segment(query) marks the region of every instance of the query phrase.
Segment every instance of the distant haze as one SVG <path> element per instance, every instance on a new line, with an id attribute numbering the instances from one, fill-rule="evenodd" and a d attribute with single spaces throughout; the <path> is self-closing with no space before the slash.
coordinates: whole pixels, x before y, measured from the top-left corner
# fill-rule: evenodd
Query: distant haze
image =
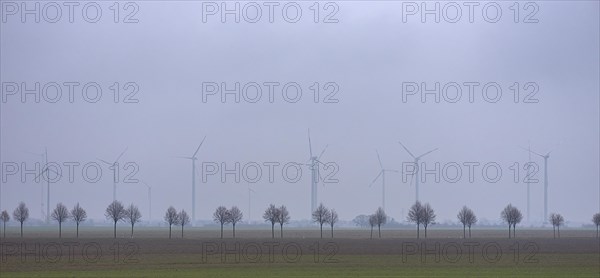
<path id="1" fill-rule="evenodd" d="M 243 179 L 237 184 L 231 174 L 223 184 L 219 175 L 211 175 L 203 182 L 202 163 L 225 163 L 229 169 L 251 163 L 277 162 L 273 184 L 268 179 L 267 166 L 262 166 L 263 176 L 253 184 L 251 220 L 258 220 L 269 203 L 287 206 L 293 220 L 310 218 L 310 170 L 303 164 L 301 179 L 295 183 L 285 181 L 280 171 L 287 162 L 309 162 L 308 128 L 315 157 L 329 144 L 320 161 L 339 165 L 338 183 L 318 184 L 318 201 L 338 211 L 340 219 L 349 220 L 360 214 L 372 214 L 381 204 L 381 180 L 369 187 L 379 170 L 376 148 L 385 167 L 402 171 L 402 163 L 413 160 L 397 141 L 401 141 L 416 155 L 439 148 L 421 159 L 429 167 L 478 162 L 473 184 L 468 179 L 465 165 L 460 180 L 454 183 L 428 175 L 421 184 L 420 199 L 431 204 L 438 214 L 438 222 L 455 221 L 458 210 L 465 204 L 474 210 L 478 218 L 500 223 L 500 211 L 510 202 L 526 214 L 526 189 L 523 167 L 529 156 L 522 146 L 549 155 L 548 212 L 560 212 L 568 222 L 590 223 L 591 216 L 600 210 L 600 169 L 599 5 L 598 1 L 539 1 L 538 23 L 514 23 L 507 3 L 500 2 L 504 10 L 502 21 L 490 24 L 477 17 L 474 23 L 421 22 L 416 15 L 403 24 L 401 2 L 339 2 L 338 23 L 313 23 L 309 2 L 299 2 L 306 18 L 296 23 L 260 21 L 256 24 L 230 21 L 222 24 L 217 15 L 202 23 L 202 2 L 139 2 L 138 23 L 113 23 L 108 4 L 102 2 L 105 20 L 93 25 L 85 22 L 23 23 L 12 17 L 0 25 L 1 81 L 29 84 L 80 82 L 71 104 L 64 85 L 61 101 L 35 103 L 31 94 L 23 104 L 19 94 L 6 96 L 7 85 L 2 89 L 0 140 L 3 179 L 1 186 L 0 210 L 12 211 L 21 200 L 27 203 L 32 218 L 43 218 L 41 204 L 45 199 L 45 182 L 34 183 L 32 174 L 22 183 L 19 174 L 6 176 L 7 162 L 32 168 L 43 158 L 32 154 L 47 151 L 49 162 L 78 162 L 72 183 L 67 179 L 67 166 L 62 166 L 63 178 L 51 185 L 51 209 L 60 201 L 71 209 L 78 201 L 93 219 L 103 220 L 105 207 L 112 201 L 112 172 L 98 158 L 111 162 L 124 150 L 117 192 L 119 201 L 138 204 L 145 220 L 149 211 L 145 184 L 121 182 L 134 168 L 122 169 L 127 161 L 140 168 L 133 177 L 152 185 L 152 219 L 161 220 L 169 205 L 191 212 L 191 161 L 177 156 L 192 156 L 204 136 L 206 140 L 198 152 L 196 166 L 197 219 L 210 219 L 217 205 L 238 206 L 248 216 L 248 182 Z M 470 103 L 465 85 L 461 101 L 435 103 L 431 94 L 422 104 L 420 94 L 408 95 L 403 103 L 403 84 L 426 82 L 429 89 L 451 83 L 480 82 Z M 386 173 L 386 209 L 389 216 L 403 221 L 415 197 L 414 183 L 403 182 L 401 173 Z M 237 104 L 229 94 L 224 104 L 220 94 L 202 96 L 205 82 L 227 83 L 228 89 L 253 82 L 263 86 L 262 99 L 254 104 L 243 99 Z M 540 182 L 531 184 L 531 224 L 543 221 L 543 159 L 533 154 L 531 158 L 540 168 L 535 177 Z M 97 82 L 103 89 L 102 99 L 96 103 L 85 102 L 79 90 L 88 82 Z M 96 184 L 85 181 L 81 173 L 82 166 L 93 161 L 102 166 L 103 176 Z M 290 103 L 281 96 L 281 88 L 288 82 L 298 83 L 304 92 L 299 102 Z M 482 86 L 493 81 L 503 88 L 501 100 L 490 104 L 481 95 Z M 497 183 L 485 181 L 481 173 L 483 165 L 493 161 L 502 167 L 502 177 Z M 530 81 L 538 85 L 537 103 L 522 103 L 530 89 L 522 87 Z M 338 85 L 337 103 L 322 103 L 331 88 L 322 87 L 330 81 Z M 138 84 L 137 103 L 122 102 L 132 88 L 123 87 L 128 81 Z M 264 82 L 280 82 L 270 104 Z M 110 86 L 117 81 L 121 87 L 117 104 Z M 318 104 L 310 87 L 317 81 L 321 87 Z M 513 182 L 513 163 L 519 163 L 520 182 Z M 510 88 L 517 81 L 520 93 L 517 104 Z M 330 171 L 320 167 L 324 177 Z"/>

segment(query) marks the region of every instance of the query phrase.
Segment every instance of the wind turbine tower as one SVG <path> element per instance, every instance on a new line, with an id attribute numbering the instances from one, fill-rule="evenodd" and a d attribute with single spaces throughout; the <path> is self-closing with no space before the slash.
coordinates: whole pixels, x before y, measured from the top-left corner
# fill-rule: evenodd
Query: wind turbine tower
<path id="1" fill-rule="evenodd" d="M 533 151 L 530 149 L 528 149 L 529 152 L 541 157 L 544 159 L 544 217 L 544 221 L 545 223 L 548 219 L 547 211 L 548 189 L 548 161 L 551 151 L 550 151 L 544 155 Z"/>
<path id="2" fill-rule="evenodd" d="M 257 192 L 252 189 L 249 185 L 248 188 L 248 222 L 250 222 L 252 220 L 251 215 L 251 194 Z"/>
<path id="3" fill-rule="evenodd" d="M 151 192 L 152 186 L 148 185 L 146 182 L 142 181 L 146 186 L 148 191 L 147 190 L 149 206 L 148 216 L 149 222 L 152 220 L 151 213 L 152 209 Z"/>

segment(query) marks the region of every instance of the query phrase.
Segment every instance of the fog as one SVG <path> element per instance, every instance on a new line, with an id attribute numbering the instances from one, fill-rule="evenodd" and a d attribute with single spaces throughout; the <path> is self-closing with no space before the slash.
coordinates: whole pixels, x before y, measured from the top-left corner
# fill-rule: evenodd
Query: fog
<path id="1" fill-rule="evenodd" d="M 112 162 L 127 148 L 120 160 L 116 199 L 138 205 L 146 221 L 149 207 L 145 182 L 152 187 L 152 220 L 160 221 L 169 205 L 192 212 L 192 162 L 177 156 L 191 156 L 206 135 L 196 160 L 196 219 L 210 220 L 217 205 L 236 206 L 257 222 L 268 204 L 287 205 L 293 220 L 309 219 L 311 208 L 308 129 L 315 157 L 328 145 L 320 160 L 322 181 L 318 185 L 318 202 L 337 210 L 343 221 L 374 212 L 381 204 L 381 179 L 369 186 L 380 170 L 376 149 L 385 168 L 401 172 L 386 172 L 386 212 L 401 223 L 415 200 L 415 186 L 406 170 L 412 158 L 398 142 L 402 142 L 415 156 L 439 148 L 421 159 L 429 171 L 439 162 L 439 182 L 433 174 L 424 175 L 420 187 L 420 200 L 432 204 L 439 222 L 456 221 L 456 213 L 465 204 L 474 210 L 479 219 L 500 224 L 500 212 L 509 202 L 520 208 L 528 224 L 537 225 L 543 221 L 544 160 L 533 153 L 530 160 L 539 167 L 530 186 L 530 216 L 527 220 L 527 187 L 524 167 L 530 156 L 523 146 L 543 155 L 551 151 L 548 163 L 548 212 L 560 212 L 572 227 L 590 223 L 591 216 L 600 210 L 599 88 L 599 5 L 597 1 L 537 1 L 536 23 L 522 22 L 533 9 L 521 6 L 518 24 L 508 2 L 498 2 L 503 14 L 498 23 L 487 22 L 481 15 L 482 4 L 475 8 L 474 22 L 469 22 L 466 6 L 459 22 L 451 23 L 442 17 L 438 24 L 432 16 L 407 15 L 404 23 L 402 2 L 341 1 L 326 9 L 321 2 L 318 24 L 314 22 L 313 2 L 297 2 L 303 12 L 300 21 L 291 24 L 280 14 L 283 3 L 275 7 L 274 22 L 269 22 L 266 6 L 258 23 L 251 23 L 242 15 L 238 24 L 233 15 L 210 15 L 206 9 L 216 7 L 193 1 L 166 2 L 160 1 L 136 2 L 135 23 L 123 22 L 134 8 L 119 7 L 118 24 L 108 2 L 98 2 L 103 16 L 97 23 L 88 23 L 77 12 L 70 23 L 64 6 L 61 20 L 50 24 L 43 15 L 37 24 L 33 15 L 25 16 L 26 23 L 3 2 L 0 38 L 2 101 L 0 105 L 2 177 L 0 209 L 12 212 L 21 200 L 29 206 L 31 218 L 44 219 L 46 211 L 46 184 L 43 178 L 35 182 L 36 173 L 22 176 L 24 168 L 39 172 L 45 167 L 41 155 L 47 147 L 49 161 L 61 165 L 62 176 L 50 184 L 50 208 L 61 202 L 71 209 L 78 201 L 95 221 L 104 222 L 104 210 L 112 200 L 112 171 L 100 159 Z M 103 176 L 93 183 L 82 171 L 84 164 L 100 164 Z M 240 182 L 231 174 L 221 181 L 222 163 L 230 170 L 240 163 Z M 92 81 L 103 90 L 96 103 L 93 85 L 85 99 L 80 90 Z M 301 176 L 295 180 L 294 168 L 283 176 L 284 164 L 303 163 Z M 39 82 L 39 102 L 35 102 L 36 93 L 23 94 L 22 81 L 30 91 Z M 224 89 L 231 90 L 240 82 L 239 103 L 233 94 L 220 94 Z M 70 100 L 66 82 L 79 82 Z M 62 87 L 62 96 L 54 104 L 55 91 L 54 82 Z M 465 163 L 477 164 L 470 182 Z M 206 173 L 210 164 L 219 166 L 219 174 Z M 424 89 L 433 90 L 439 81 L 439 93 L 421 94 Z M 455 165 L 461 165 L 462 176 L 455 179 Z M 275 82 L 271 100 L 266 82 Z M 481 174 L 485 164 L 494 165 L 487 175 Z M 262 176 L 254 179 L 256 166 L 261 164 Z M 69 175 L 66 163 L 79 163 Z M 256 99 L 256 83 L 261 87 L 262 97 Z M 302 95 L 295 100 L 296 85 L 302 89 Z M 249 186 L 254 190 L 248 212 Z M 461 86 L 462 96 L 456 99 L 456 85 Z M 271 176 L 265 163 L 276 165 Z M 329 13 L 336 22 L 323 23 Z M 474 84 L 472 99 L 466 84 Z M 503 173 L 496 179 L 494 170 L 499 167 Z M 221 92 L 208 91 L 215 83 Z M 482 95 L 484 85 L 493 86 Z M 497 84 L 503 94 L 495 95 Z M 315 104 L 316 87 L 320 92 Z"/>

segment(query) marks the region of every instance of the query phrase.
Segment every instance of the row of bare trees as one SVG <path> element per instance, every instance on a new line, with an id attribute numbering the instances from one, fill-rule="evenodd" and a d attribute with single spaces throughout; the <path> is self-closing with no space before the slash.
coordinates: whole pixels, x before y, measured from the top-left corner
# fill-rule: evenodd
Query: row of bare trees
<path id="1" fill-rule="evenodd" d="M 87 219 L 87 214 L 85 210 L 77 203 L 70 212 L 62 203 L 58 203 L 56 207 L 53 211 L 51 215 L 52 219 L 57 221 L 59 225 L 59 238 L 63 237 L 62 236 L 62 223 L 70 219 L 76 223 L 77 229 L 77 236 L 78 238 L 79 227 L 80 223 Z M 16 221 L 20 222 L 20 236 L 23 237 L 23 224 L 29 217 L 29 210 L 24 202 L 20 202 L 16 209 L 13 212 L 13 217 Z M 0 213 L 0 219 L 3 223 L 3 238 L 6 234 L 6 224 L 10 219 L 9 213 L 5 210 Z"/>
<path id="2" fill-rule="evenodd" d="M 420 238 L 420 233 L 419 228 L 422 224 L 424 228 L 425 238 L 427 238 L 427 228 L 430 224 L 434 224 L 436 217 L 435 213 L 432 207 L 428 203 L 422 204 L 418 200 L 410 209 L 407 218 L 408 221 L 417 224 L 417 238 Z"/>
<path id="3" fill-rule="evenodd" d="M 277 207 L 273 204 L 270 204 L 267 208 L 263 214 L 263 218 L 266 222 L 270 222 L 272 226 L 272 238 L 274 238 L 274 226 L 277 222 L 280 226 L 280 237 L 283 238 L 283 225 L 289 223 L 291 218 L 288 210 L 286 206 L 284 205 Z"/>
<path id="4" fill-rule="evenodd" d="M 223 206 L 219 206 L 213 214 L 213 220 L 221 225 L 221 238 L 223 238 L 223 226 L 226 224 L 231 223 L 233 227 L 233 236 L 235 239 L 235 228 L 236 224 L 240 222 L 243 218 L 243 214 L 237 206 L 233 206 L 230 210 Z"/>
<path id="5" fill-rule="evenodd" d="M 184 235 L 184 226 L 188 225 L 191 221 L 189 216 L 186 211 L 182 209 L 181 211 L 177 212 L 177 210 L 172 206 L 170 206 L 167 210 L 165 214 L 164 219 L 167 224 L 169 224 L 169 238 L 173 237 L 172 236 L 172 226 L 175 225 L 180 225 L 181 227 L 181 236 L 183 239 Z"/>
<path id="6" fill-rule="evenodd" d="M 371 231 L 370 236 L 372 240 L 373 236 L 373 227 L 376 225 L 378 228 L 378 235 L 380 239 L 381 237 L 381 226 L 386 224 L 387 222 L 387 215 L 383 209 L 383 208 L 379 207 L 374 214 L 370 215 L 368 219 L 369 224 L 371 227 Z"/>
<path id="7" fill-rule="evenodd" d="M 133 237 L 135 224 L 141 221 L 142 215 L 138 207 L 132 204 L 125 208 L 120 201 L 113 201 L 106 209 L 105 214 L 106 218 L 114 222 L 114 235 L 116 239 L 116 225 L 118 221 L 128 222 L 131 226 L 131 237 Z M 420 238 L 420 226 L 423 225 L 426 239 L 428 226 L 435 223 L 436 216 L 434 210 L 428 203 L 422 204 L 418 201 L 410 209 L 407 217 L 408 221 L 417 224 L 417 238 Z M 51 215 L 52 219 L 59 223 L 59 238 L 62 237 L 62 223 L 71 219 L 77 225 L 77 238 L 79 234 L 79 225 L 87 219 L 87 212 L 77 203 L 70 212 L 62 203 L 58 203 Z M 230 210 L 220 205 L 213 214 L 214 221 L 221 224 L 221 238 L 223 238 L 223 225 L 231 223 L 233 227 L 233 235 L 235 239 L 235 226 L 243 219 L 243 214 L 239 208 L 234 205 Z M 272 235 L 274 239 L 274 224 L 280 224 L 280 236 L 283 237 L 283 225 L 289 223 L 291 217 L 285 205 L 277 207 L 271 203 L 263 215 L 263 219 L 272 224 Z M 323 235 L 323 225 L 328 224 L 331 228 L 331 237 L 334 237 L 334 226 L 339 220 L 337 212 L 326 207 L 321 203 L 312 214 L 313 222 L 320 224 L 321 239 Z M 387 216 L 383 208 L 378 208 L 374 214 L 357 216 L 353 221 L 359 226 L 371 226 L 371 239 L 373 236 L 373 228 L 377 225 L 379 237 L 381 237 L 381 226 L 387 224 Z M 184 227 L 190 223 L 190 218 L 185 210 L 178 211 L 171 206 L 167 210 L 164 217 L 165 222 L 169 225 L 169 238 L 171 238 L 172 225 L 181 225 L 181 237 L 183 237 Z M 509 227 L 509 238 L 516 236 L 516 225 L 522 221 L 523 216 L 519 209 L 510 204 L 501 211 L 501 218 Z M 477 218 L 470 208 L 464 206 L 457 214 L 458 221 L 463 225 L 463 237 L 466 238 L 466 227 L 470 230 L 468 234 L 471 238 L 471 226 L 477 222 Z M 29 210 L 24 202 L 20 202 L 13 212 L 13 219 L 20 222 L 20 228 L 21 238 L 23 235 L 23 224 L 29 217 Z M 548 219 L 553 226 L 554 236 L 560 237 L 560 226 L 564 225 L 565 219 L 561 214 L 552 213 Z M 6 223 L 11 220 L 9 213 L 5 210 L 0 213 L 0 219 L 3 223 L 3 238 L 6 234 Z M 596 237 L 600 237 L 600 212 L 593 215 L 592 221 L 596 227 Z"/>
<path id="8" fill-rule="evenodd" d="M 327 223 L 331 228 L 331 237 L 334 238 L 334 225 L 338 222 L 339 218 L 337 213 L 334 209 L 330 209 L 326 207 L 321 203 L 315 210 L 312 215 L 313 222 L 320 224 L 320 237 L 323 238 L 323 225 Z"/>

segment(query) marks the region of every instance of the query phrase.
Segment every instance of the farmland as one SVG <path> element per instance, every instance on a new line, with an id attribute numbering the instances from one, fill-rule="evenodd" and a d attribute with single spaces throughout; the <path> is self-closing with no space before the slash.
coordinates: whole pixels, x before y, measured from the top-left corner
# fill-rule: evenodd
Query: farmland
<path id="1" fill-rule="evenodd" d="M 401 229 L 382 229 L 382 238 L 370 238 L 370 231 L 365 229 L 339 229 L 332 240 L 328 229 L 323 231 L 326 238 L 320 239 L 318 229 L 284 229 L 284 238 L 270 238 L 271 229 L 238 229 L 235 240 L 227 229 L 224 239 L 220 239 L 218 230 L 211 228 L 188 228 L 182 240 L 179 228 L 173 229 L 173 239 L 168 239 L 168 228 L 136 228 L 135 238 L 130 238 L 127 229 L 119 226 L 118 239 L 112 239 L 110 227 L 84 227 L 80 232 L 82 237 L 75 239 L 70 227 L 66 229 L 62 239 L 57 238 L 55 229 L 48 227 L 28 227 L 24 238 L 20 239 L 16 226 L 7 230 L 7 237 L 1 241 L 1 277 L 162 277 L 166 276 L 193 277 L 323 277 L 363 276 L 370 277 L 597 277 L 600 271 L 600 241 L 594 238 L 595 231 L 572 229 L 562 230 L 560 239 L 552 239 L 552 230 L 517 230 L 517 239 L 508 239 L 504 230 L 490 229 L 474 230 L 472 239 L 461 239 L 462 229 L 430 230 L 428 239 L 415 239 L 415 230 Z"/>

